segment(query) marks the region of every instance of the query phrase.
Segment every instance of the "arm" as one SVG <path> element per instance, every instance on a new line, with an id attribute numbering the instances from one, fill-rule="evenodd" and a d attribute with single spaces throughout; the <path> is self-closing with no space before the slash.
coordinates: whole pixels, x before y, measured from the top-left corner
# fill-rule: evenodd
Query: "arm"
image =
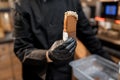
<path id="1" fill-rule="evenodd" d="M 88 20 L 87 19 L 84 14 L 82 8 L 80 4 L 77 5 L 79 5 L 77 10 L 79 21 L 78 19 L 77 28 L 77 34 L 78 40 L 79 38 L 88 49 L 92 54 L 96 54 L 108 59 L 111 60 L 111 58 L 109 54 L 105 51 L 104 51 L 100 42 L 95 36 L 95 33 L 93 32 Z"/>
<path id="2" fill-rule="evenodd" d="M 32 38 L 33 34 L 32 36 L 32 32 L 30 27 L 30 23 L 29 19 L 30 21 L 30 16 L 27 10 L 30 10 L 28 9 L 24 9 L 23 11 L 23 7 L 20 7 L 25 5 L 20 4 L 22 5 L 20 6 L 18 5 L 16 5 L 16 12 L 14 18 L 15 18 L 14 22 L 15 20 L 14 26 L 15 24 L 15 39 L 16 37 L 14 45 L 14 51 L 15 53 L 22 63 L 30 65 L 40 66 L 43 67 L 47 65 L 46 54 L 46 50 L 36 49 L 34 46 L 33 42 L 34 42 Z"/>

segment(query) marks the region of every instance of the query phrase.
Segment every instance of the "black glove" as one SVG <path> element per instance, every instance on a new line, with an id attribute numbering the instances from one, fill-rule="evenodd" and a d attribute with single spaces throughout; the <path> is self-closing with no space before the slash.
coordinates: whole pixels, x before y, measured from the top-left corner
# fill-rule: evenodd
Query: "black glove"
<path id="1" fill-rule="evenodd" d="M 72 38 L 67 38 L 69 39 L 64 42 L 65 41 L 56 41 L 53 45 L 48 52 L 48 55 L 50 59 L 54 62 L 55 61 L 63 61 L 68 60 L 74 56 L 74 54 L 76 46 L 76 41 Z"/>

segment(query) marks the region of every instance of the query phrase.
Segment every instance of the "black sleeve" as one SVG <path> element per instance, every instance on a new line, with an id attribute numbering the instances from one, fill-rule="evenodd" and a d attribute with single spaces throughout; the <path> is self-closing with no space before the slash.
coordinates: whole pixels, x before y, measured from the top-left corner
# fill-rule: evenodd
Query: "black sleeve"
<path id="1" fill-rule="evenodd" d="M 25 11 L 30 9 L 24 9 L 29 7 L 25 7 L 23 10 L 23 6 L 26 6 L 21 4 L 21 6 L 17 4 L 16 5 L 16 12 L 14 16 L 14 22 L 15 32 L 14 30 L 15 34 L 15 37 L 14 50 L 15 53 L 22 63 L 33 66 L 33 65 L 35 66 L 39 66 L 43 67 L 46 66 L 47 62 L 46 57 L 46 50 L 36 49 L 34 46 L 33 42 L 34 42 L 32 38 L 34 38 L 31 36 L 35 36 L 32 33 L 32 31 L 30 27 L 30 15 L 28 11 Z"/>
<path id="2" fill-rule="evenodd" d="M 78 38 L 79 39 L 80 39 L 87 48 L 92 54 L 96 54 L 102 56 L 103 57 L 111 60 L 111 58 L 109 54 L 105 51 L 104 51 L 100 42 L 95 36 L 95 34 L 92 29 L 89 23 L 89 22 L 84 14 L 82 9 L 81 4 L 78 4 L 77 13 L 78 13 L 78 17 L 77 30 L 77 34 L 76 34 Z"/>

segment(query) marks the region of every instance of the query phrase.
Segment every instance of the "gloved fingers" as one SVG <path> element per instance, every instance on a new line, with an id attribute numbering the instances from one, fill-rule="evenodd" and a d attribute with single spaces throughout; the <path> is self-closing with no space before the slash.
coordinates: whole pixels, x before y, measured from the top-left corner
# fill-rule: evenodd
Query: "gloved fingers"
<path id="1" fill-rule="evenodd" d="M 72 47 L 72 49 L 68 52 L 70 53 L 74 53 L 75 51 L 76 46 Z"/>
<path id="2" fill-rule="evenodd" d="M 65 49 L 70 50 L 72 48 L 74 47 L 72 46 L 76 46 L 76 41 L 74 39 L 73 42 L 71 42 L 68 46 L 67 45 Z"/>
<path id="3" fill-rule="evenodd" d="M 66 50 L 62 49 L 64 50 L 55 50 L 51 52 L 54 53 L 56 55 L 61 55 L 65 54 L 69 52 L 70 51 Z"/>
<path id="4" fill-rule="evenodd" d="M 67 39 L 63 44 L 69 44 L 75 40 L 71 37 Z"/>
<path id="5" fill-rule="evenodd" d="M 61 45 L 56 48 L 57 49 L 61 50 L 64 49 L 68 49 L 72 47 L 75 43 L 76 41 L 71 37 L 69 38 Z"/>
<path id="6" fill-rule="evenodd" d="M 52 50 L 59 48 L 58 47 L 61 48 L 61 45 L 62 45 L 64 41 L 62 40 L 58 40 L 60 41 L 55 41 L 51 48 L 49 49 Z M 59 47 L 59 46 L 60 46 L 60 47 Z"/>
<path id="7" fill-rule="evenodd" d="M 53 45 L 54 48 L 50 50 L 63 50 L 64 49 L 69 50 L 70 49 L 75 45 L 76 41 L 71 37 L 69 38 L 64 42 L 63 41 L 60 45 L 56 45 L 55 43 L 55 48 Z"/>
<path id="8" fill-rule="evenodd" d="M 61 45 L 57 47 L 56 46 L 55 50 L 62 50 L 66 47 L 63 45 Z"/>
<path id="9" fill-rule="evenodd" d="M 51 59 L 56 60 L 63 60 L 68 56 L 66 56 L 68 52 L 68 50 L 57 50 L 50 52 L 53 53 L 48 55 L 51 57 Z"/>

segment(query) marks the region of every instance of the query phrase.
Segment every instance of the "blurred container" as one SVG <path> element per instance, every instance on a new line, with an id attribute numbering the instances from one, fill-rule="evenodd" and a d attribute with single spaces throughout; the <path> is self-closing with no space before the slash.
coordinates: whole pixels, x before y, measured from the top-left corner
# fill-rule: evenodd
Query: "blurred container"
<path id="1" fill-rule="evenodd" d="M 5 37 L 4 30 L 2 26 L 2 23 L 0 18 L 0 39 Z"/>
<path id="2" fill-rule="evenodd" d="M 0 25 L 0 39 L 4 38 L 5 36 L 5 34 L 3 29 Z"/>
<path id="3" fill-rule="evenodd" d="M 72 66 L 73 70 L 73 72 L 76 78 L 80 80 L 118 80 L 118 74 L 119 76 L 118 71 L 118 65 L 107 60 L 103 58 L 96 55 L 91 55 L 93 56 L 90 56 L 86 58 L 79 60 L 74 61 L 69 64 Z"/>
<path id="4" fill-rule="evenodd" d="M 12 32 L 12 20 L 11 13 L 9 12 L 2 12 L 0 13 L 1 25 L 2 27 L 5 32 Z"/>
<path id="5" fill-rule="evenodd" d="M 13 1 L 7 0 L 0 0 L 0 39 L 1 39 L 5 38 L 6 34 L 7 33 L 14 31 L 13 30 L 13 18 L 11 6 L 10 3 Z"/>
<path id="6" fill-rule="evenodd" d="M 0 0 L 0 9 L 7 8 L 11 7 L 10 6 L 7 0 Z"/>

